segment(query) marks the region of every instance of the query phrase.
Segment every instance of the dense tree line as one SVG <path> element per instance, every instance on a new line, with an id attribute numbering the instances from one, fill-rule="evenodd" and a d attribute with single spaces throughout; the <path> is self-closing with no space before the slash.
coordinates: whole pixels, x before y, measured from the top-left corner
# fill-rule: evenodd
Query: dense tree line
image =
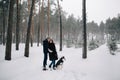
<path id="1" fill-rule="evenodd" d="M 93 21 L 92 22 L 88 22 L 87 25 L 87 34 L 89 34 L 88 37 L 91 35 L 94 37 L 98 37 L 97 35 L 101 36 L 102 38 L 104 34 L 117 35 L 119 35 L 120 34 L 119 29 L 120 31 L 120 25 L 119 20 L 120 22 L 120 16 L 110 19 L 107 19 L 105 23 L 103 22 L 99 23 L 101 24 L 99 25 Z M 73 41 L 75 40 L 79 40 L 83 38 L 81 38 L 82 32 L 82 20 L 79 18 L 75 18 L 73 14 L 72 14 L 67 17 L 66 18 L 67 14 L 65 11 L 62 11 L 62 15 L 63 29 L 63 38 L 65 42 L 68 39 Z M 27 25 L 29 15 L 28 8 L 27 10 L 28 6 L 27 1 L 23 1 L 25 2 L 21 3 L 20 8 L 20 30 L 19 28 L 20 34 L 20 42 L 25 42 L 26 35 Z M 56 8 L 55 2 L 52 1 L 51 4 L 51 6 L 54 6 L 54 8 L 51 8 L 50 15 L 50 36 L 56 40 L 57 42 L 59 39 L 59 27 L 58 23 L 59 25 L 58 12 L 58 8 Z M 1 15 L 0 22 L 0 31 L 2 37 L 4 33 L 3 25 L 4 27 L 4 24 L 7 29 L 7 25 L 6 25 L 8 16 L 6 12 L 7 11 L 8 12 L 8 6 L 3 7 L 2 5 L 0 7 L 0 17 Z M 39 19 L 40 17 L 38 16 L 42 13 L 41 10 L 39 14 L 39 12 L 35 13 L 34 14 L 34 32 L 33 30 L 34 38 L 33 36 L 34 40 L 32 41 L 37 42 L 37 36 L 38 38 L 37 33 L 39 32 L 37 32 L 39 24 L 41 23 Z M 44 36 L 47 36 L 47 5 L 46 2 L 43 3 L 46 4 L 45 6 L 44 4 Z M 17 6 L 15 6 L 14 17 L 13 34 L 15 34 L 16 24 L 17 20 L 16 11 Z M 13 35 L 14 39 L 13 37 L 13 42 L 15 42 L 15 35 Z M 38 6 L 38 1 L 35 2 L 36 6 Z M 4 14 L 6 18 L 4 21 L 4 18 L 3 13 L 4 13 Z M 3 8 L 6 10 L 6 11 L 5 12 L 4 12 L 3 12 Z M 3 3 L 3 2 L 0 2 L 0 4 L 4 4 Z M 117 36 L 117 39 L 119 39 L 119 36 Z M 5 4 L 8 5 L 8 3 Z M 9 0 L 5 0 L 7 1 Z M 5 23 L 3 22 L 5 21 Z M 90 37 L 89 39 L 91 39 Z M 3 41 L 5 41 L 4 39 Z M 5 30 L 6 32 L 6 29 Z"/>
<path id="2" fill-rule="evenodd" d="M 60 27 L 59 10 L 57 2 L 58 1 L 50 0 L 49 5 L 50 3 L 49 7 L 50 9 L 48 9 L 48 3 L 47 1 L 49 0 L 35 0 L 33 11 L 32 19 L 31 23 L 30 34 L 30 42 L 33 43 L 33 42 L 38 43 L 42 43 L 42 41 L 45 37 L 49 36 L 53 38 L 56 41 L 54 42 L 59 42 L 60 38 Z M 27 31 L 29 19 L 31 4 L 32 6 L 32 0 L 26 0 L 22 2 L 21 0 L 14 0 L 13 9 L 13 16 L 12 35 L 12 42 L 17 44 L 16 48 L 17 47 L 19 46 L 19 43 L 25 43 L 26 41 Z M 106 21 L 107 22 L 100 21 L 102 22 L 98 25 L 95 21 L 89 22 L 87 22 L 87 40 L 88 42 L 92 40 L 98 41 L 100 44 L 105 42 L 105 40 L 107 40 L 113 37 L 118 40 L 120 40 L 120 15 L 117 15 L 119 16 L 110 19 L 109 17 Z M 73 14 L 69 15 L 64 11 L 63 12 L 61 5 L 60 7 L 61 11 L 62 23 L 62 33 L 63 40 L 62 38 L 63 44 L 65 44 L 70 43 L 71 45 L 76 44 L 82 44 L 83 40 L 82 39 L 83 31 L 82 20 L 80 17 L 76 18 Z M 6 42 L 8 25 L 9 13 L 10 1 L 12 0 L 1 0 L 0 3 L 0 41 L 4 46 Z M 48 15 L 48 10 L 49 10 L 49 18 Z M 48 27 L 49 24 L 49 29 Z"/>

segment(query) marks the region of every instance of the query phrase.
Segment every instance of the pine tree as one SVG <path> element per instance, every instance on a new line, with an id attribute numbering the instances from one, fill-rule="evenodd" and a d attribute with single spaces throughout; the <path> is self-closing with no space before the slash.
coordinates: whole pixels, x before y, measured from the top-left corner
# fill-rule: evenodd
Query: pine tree
<path id="1" fill-rule="evenodd" d="M 39 2 L 39 20 L 38 29 L 38 33 L 37 42 L 37 46 L 39 46 L 39 41 L 40 43 L 39 39 L 40 41 L 40 10 L 41 0 Z"/>
<path id="2" fill-rule="evenodd" d="M 86 27 L 86 0 L 83 0 L 83 56 L 82 56 L 84 59 L 87 58 L 87 40 Z"/>
<path id="3" fill-rule="evenodd" d="M 35 0 L 32 0 L 32 4 L 29 17 L 28 26 L 27 31 L 27 35 L 25 47 L 25 51 L 24 55 L 25 57 L 29 57 L 29 45 L 30 37 L 30 33 L 31 27 L 32 17 L 34 6 Z"/>
<path id="4" fill-rule="evenodd" d="M 19 26 L 20 20 L 20 11 L 19 0 L 17 0 L 17 17 L 16 30 L 16 50 L 19 50 L 19 44 L 20 40 L 19 42 L 20 39 L 19 28 L 20 24 Z"/>
<path id="5" fill-rule="evenodd" d="M 108 44 L 108 47 L 110 51 L 110 54 L 115 55 L 115 51 L 117 50 L 117 45 L 115 39 L 111 39 Z"/>
<path id="6" fill-rule="evenodd" d="M 11 55 L 12 41 L 12 32 L 13 20 L 13 16 L 14 4 L 15 0 L 10 0 L 9 14 L 8 24 L 7 37 L 6 49 L 5 54 L 5 60 L 11 60 Z"/>
<path id="7" fill-rule="evenodd" d="M 59 16 L 60 22 L 60 51 L 62 51 L 62 20 L 61 11 L 60 7 L 59 0 L 57 0 L 59 12 L 59 14 L 60 18 Z"/>
<path id="8" fill-rule="evenodd" d="M 6 39 L 5 35 L 6 37 L 5 33 L 7 20 L 8 15 L 7 17 L 8 12 L 9 0 L 2 0 L 0 5 L 2 6 L 2 10 L 3 20 L 3 33 L 2 31 L 3 37 L 3 44 L 4 46 L 6 42 L 5 37 Z"/>
<path id="9" fill-rule="evenodd" d="M 93 50 L 99 47 L 99 46 L 95 40 L 91 40 L 88 47 L 90 49 L 88 50 Z"/>

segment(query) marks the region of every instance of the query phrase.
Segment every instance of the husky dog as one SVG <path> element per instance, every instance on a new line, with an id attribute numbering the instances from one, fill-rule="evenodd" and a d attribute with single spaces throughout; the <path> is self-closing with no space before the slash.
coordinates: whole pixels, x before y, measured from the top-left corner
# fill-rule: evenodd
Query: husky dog
<path id="1" fill-rule="evenodd" d="M 66 60 L 64 56 L 63 56 L 57 61 L 56 66 L 57 69 L 62 69 L 62 68 L 64 61 L 65 60 Z"/>

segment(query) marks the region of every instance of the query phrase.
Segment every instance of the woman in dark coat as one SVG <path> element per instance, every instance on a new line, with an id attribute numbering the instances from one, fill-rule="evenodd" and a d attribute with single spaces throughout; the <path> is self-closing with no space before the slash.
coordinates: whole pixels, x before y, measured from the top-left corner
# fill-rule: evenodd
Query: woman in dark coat
<path id="1" fill-rule="evenodd" d="M 53 64 L 53 67 L 54 71 L 55 69 L 55 62 L 58 58 L 55 45 L 52 39 L 49 41 L 48 49 L 49 53 L 49 58 L 51 62 L 49 66 L 50 69 Z"/>

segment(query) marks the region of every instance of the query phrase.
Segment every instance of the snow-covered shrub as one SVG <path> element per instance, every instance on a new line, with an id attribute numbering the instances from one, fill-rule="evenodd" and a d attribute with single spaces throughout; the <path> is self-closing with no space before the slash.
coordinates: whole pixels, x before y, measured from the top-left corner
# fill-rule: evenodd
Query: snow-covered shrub
<path id="1" fill-rule="evenodd" d="M 115 39 L 111 39 L 108 43 L 108 47 L 110 51 L 110 54 L 115 55 L 115 51 L 118 49 Z"/>
<path id="2" fill-rule="evenodd" d="M 92 42 L 91 40 L 88 46 L 89 51 L 90 50 L 93 50 L 99 47 L 99 46 L 96 41 L 92 40 Z"/>
<path id="3" fill-rule="evenodd" d="M 75 48 L 80 48 L 84 45 L 83 44 L 79 42 L 80 43 L 76 43 L 75 46 Z"/>
<path id="4" fill-rule="evenodd" d="M 71 40 L 67 40 L 67 45 L 66 43 L 67 48 L 73 47 L 72 46 L 72 41 Z"/>

